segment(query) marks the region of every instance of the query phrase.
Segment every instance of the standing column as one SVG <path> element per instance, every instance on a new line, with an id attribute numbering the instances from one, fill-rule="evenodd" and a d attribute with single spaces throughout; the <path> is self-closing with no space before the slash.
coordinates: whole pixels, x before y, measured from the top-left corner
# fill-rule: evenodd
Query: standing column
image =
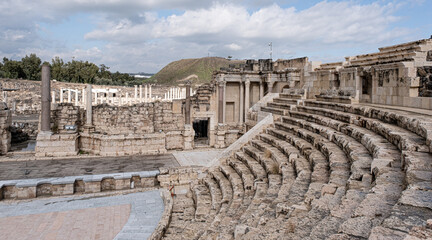
<path id="1" fill-rule="evenodd" d="M 250 81 L 248 80 L 246 80 L 245 85 L 245 113 L 247 113 L 249 109 L 250 101 L 249 97 L 250 93 Z"/>
<path id="2" fill-rule="evenodd" d="M 97 105 L 98 101 L 97 103 L 98 99 L 98 92 L 95 92 L 95 105 Z"/>
<path id="3" fill-rule="evenodd" d="M 134 85 L 135 89 L 134 102 L 136 103 L 137 102 L 138 92 L 137 85 Z"/>
<path id="4" fill-rule="evenodd" d="M 144 101 L 147 102 L 148 100 L 147 99 L 148 91 L 148 87 L 149 86 L 145 85 L 144 97 Z"/>
<path id="5" fill-rule="evenodd" d="M 59 98 L 61 104 L 62 102 L 63 104 L 63 88 L 61 88 L 60 91 L 60 100 Z"/>
<path id="6" fill-rule="evenodd" d="M 42 66 L 42 70 L 41 99 L 42 103 L 41 104 L 41 132 L 51 132 L 50 121 L 50 112 L 51 108 L 50 104 L 51 100 L 50 91 L 50 69 L 49 65 L 44 65 Z"/>
<path id="7" fill-rule="evenodd" d="M 86 89 L 84 89 L 86 88 L 82 89 L 82 101 L 84 107 L 86 103 Z"/>
<path id="8" fill-rule="evenodd" d="M 260 93 L 259 97 L 260 101 L 264 96 L 264 87 L 262 82 L 260 82 L 259 95 Z"/>
<path id="9" fill-rule="evenodd" d="M 52 91 L 52 103 L 55 103 L 55 91 Z"/>
<path id="10" fill-rule="evenodd" d="M 83 94 L 83 98 L 86 98 L 86 125 L 88 126 L 92 126 L 92 88 L 91 84 L 87 84 L 86 89 L 87 89 L 87 93 L 85 97 Z"/>
<path id="11" fill-rule="evenodd" d="M 226 123 L 226 81 L 224 81 L 223 84 L 223 123 Z"/>
<path id="12" fill-rule="evenodd" d="M 76 90 L 75 93 L 75 104 L 77 107 L 79 103 L 78 102 L 78 90 Z"/>
<path id="13" fill-rule="evenodd" d="M 240 106 L 239 117 L 239 122 L 242 123 L 244 122 L 244 118 L 245 114 L 244 109 L 244 90 L 243 83 L 241 80 L 239 84 L 240 90 L 240 97 L 239 102 Z"/>
<path id="14" fill-rule="evenodd" d="M 151 102 L 152 100 L 152 85 L 149 85 L 149 98 Z"/>
<path id="15" fill-rule="evenodd" d="M 221 124 L 223 123 L 223 112 L 224 98 L 223 100 L 224 94 L 224 86 L 222 82 L 219 82 L 218 93 L 218 123 Z M 190 95 L 190 90 L 189 93 Z"/>
<path id="16" fill-rule="evenodd" d="M 189 124 L 191 124 L 190 117 L 190 105 L 191 103 L 190 94 L 187 94 L 186 98 L 185 115 L 185 124 L 191 125 Z M 190 82 L 187 82 L 186 87 L 187 90 L 191 89 L 190 88 Z"/>
<path id="17" fill-rule="evenodd" d="M 139 102 L 142 102 L 142 85 L 140 85 L 139 88 L 139 100 L 140 98 Z"/>

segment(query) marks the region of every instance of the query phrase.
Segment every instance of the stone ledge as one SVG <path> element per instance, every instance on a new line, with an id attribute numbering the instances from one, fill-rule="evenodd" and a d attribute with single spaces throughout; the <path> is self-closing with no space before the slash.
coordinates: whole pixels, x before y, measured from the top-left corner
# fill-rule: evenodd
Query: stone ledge
<path id="1" fill-rule="evenodd" d="M 165 189 L 161 189 L 160 192 L 162 198 L 164 203 L 164 211 L 162 215 L 161 219 L 158 224 L 158 225 L 149 238 L 149 240 L 161 240 L 165 232 L 168 227 L 171 220 L 171 218 L 173 207 L 173 200 L 169 191 Z"/>
<path id="2" fill-rule="evenodd" d="M 78 193 L 93 193 L 110 190 L 121 190 L 148 187 L 153 187 L 157 185 L 156 177 L 160 174 L 159 170 L 155 170 L 153 171 L 149 171 L 107 174 L 76 176 L 71 176 L 59 178 L 43 178 L 35 179 L 13 180 L 0 181 L 0 200 L 7 199 L 26 199 L 35 198 L 41 196 L 53 196 L 72 195 Z"/>

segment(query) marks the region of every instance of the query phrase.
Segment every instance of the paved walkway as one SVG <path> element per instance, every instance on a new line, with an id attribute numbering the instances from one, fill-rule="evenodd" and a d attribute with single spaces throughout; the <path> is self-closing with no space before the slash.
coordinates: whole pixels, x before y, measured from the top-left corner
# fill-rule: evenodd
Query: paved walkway
<path id="1" fill-rule="evenodd" d="M 157 170 L 160 167 L 175 167 L 180 166 L 172 154 L 166 154 L 164 155 L 138 155 L 122 157 L 96 157 L 71 159 L 49 160 L 16 161 L 0 162 L 0 180 L 14 180 L 23 179 L 46 178 L 72 176 L 88 175 L 132 172 Z"/>
<path id="2" fill-rule="evenodd" d="M 224 149 L 216 149 L 212 148 L 210 149 L 198 149 L 191 151 L 184 151 L 174 152 L 173 154 L 176 159 L 181 166 L 205 166 L 213 159 L 221 153 Z"/>
<path id="3" fill-rule="evenodd" d="M 43 199 L 39 199 L 30 201 L 4 201 L 0 202 L 0 239 L 122 239 L 147 239 L 155 229 L 163 213 L 164 206 L 158 190 L 151 191 L 112 196 L 103 197 L 95 195 L 90 196 L 88 195 Z"/>

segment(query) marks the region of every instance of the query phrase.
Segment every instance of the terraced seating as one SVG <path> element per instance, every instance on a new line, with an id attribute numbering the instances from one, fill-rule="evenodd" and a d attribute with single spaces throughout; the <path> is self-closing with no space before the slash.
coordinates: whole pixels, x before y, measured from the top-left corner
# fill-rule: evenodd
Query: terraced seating
<path id="1" fill-rule="evenodd" d="M 426 226 L 426 221 L 432 217 L 432 156 L 430 152 L 430 134 L 428 127 L 432 121 L 420 116 L 426 122 L 419 122 L 416 117 L 401 111 L 394 113 L 387 109 L 301 100 L 290 95 L 282 95 L 261 109 L 277 115 L 278 121 L 217 166 L 208 169 L 206 175 L 199 182 L 191 183 L 189 195 L 175 197 L 172 220 L 165 234 L 166 239 L 275 239 L 403 239 L 414 229 Z"/>

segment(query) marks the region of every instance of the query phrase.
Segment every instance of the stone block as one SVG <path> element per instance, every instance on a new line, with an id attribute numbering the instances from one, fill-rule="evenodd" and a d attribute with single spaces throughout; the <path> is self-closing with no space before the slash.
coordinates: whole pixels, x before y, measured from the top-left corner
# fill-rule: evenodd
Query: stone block
<path id="1" fill-rule="evenodd" d="M 131 179 L 127 178 L 128 179 L 115 179 L 115 190 L 123 190 L 130 189 L 131 187 Z"/>
<path id="2" fill-rule="evenodd" d="M 149 177 L 145 178 L 141 178 L 141 186 L 145 188 L 150 187 L 154 187 L 156 186 L 158 181 L 157 180 L 155 177 Z M 167 186 L 166 184 L 165 186 Z"/>
<path id="3" fill-rule="evenodd" d="M 32 186 L 34 187 L 17 187 L 16 190 L 16 198 L 19 199 L 24 199 L 35 198 L 36 196 L 36 186 Z"/>
<path id="4" fill-rule="evenodd" d="M 36 197 L 45 196 L 52 196 L 52 184 L 48 183 L 41 183 L 43 184 L 38 184 L 36 187 Z"/>
<path id="5" fill-rule="evenodd" d="M 52 185 L 52 196 L 53 196 L 72 195 L 74 192 L 74 185 L 73 183 L 71 184 L 56 184 Z"/>
<path id="6" fill-rule="evenodd" d="M 92 182 L 88 181 L 90 182 L 85 182 L 84 185 L 84 192 L 87 193 L 96 193 L 101 191 L 101 181 L 96 181 Z"/>

